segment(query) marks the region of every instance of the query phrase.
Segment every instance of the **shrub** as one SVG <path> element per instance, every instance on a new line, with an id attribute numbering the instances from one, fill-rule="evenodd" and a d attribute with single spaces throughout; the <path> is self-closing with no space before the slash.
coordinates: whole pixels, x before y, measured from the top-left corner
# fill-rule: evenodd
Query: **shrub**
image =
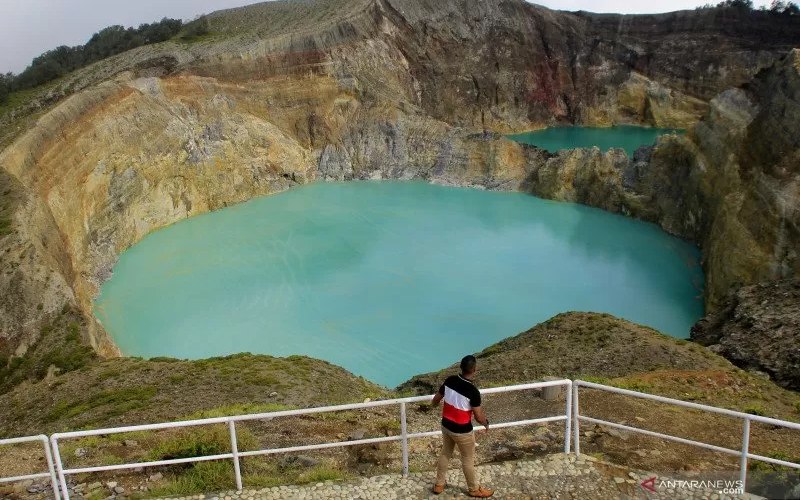
<path id="1" fill-rule="evenodd" d="M 150 494 L 154 496 L 168 496 L 194 494 L 204 493 L 229 489 L 234 486 L 234 474 L 232 464 L 229 460 L 223 461 L 212 461 L 195 463 L 191 468 L 170 480 L 167 484 L 152 489 Z"/>
<path id="2" fill-rule="evenodd" d="M 227 428 L 217 426 L 212 428 L 206 427 L 191 429 L 182 429 L 161 442 L 149 452 L 149 460 L 160 460 L 186 458 L 209 455 L 223 454 L 230 452 L 230 437 Z M 240 450 L 252 449 L 257 446 L 257 440 L 248 429 L 237 429 L 237 443 Z"/>
<path id="3" fill-rule="evenodd" d="M 189 419 L 197 419 L 212 418 L 236 415 L 264 413 L 294 409 L 295 407 L 279 403 L 238 403 L 195 412 L 187 417 Z"/>
<path id="4" fill-rule="evenodd" d="M 305 483 L 314 483 L 332 480 L 341 480 L 346 478 L 346 475 L 340 470 L 324 465 L 320 465 L 300 475 L 297 482 L 300 484 Z"/>
<path id="5" fill-rule="evenodd" d="M 155 387 L 149 386 L 143 386 L 101 391 L 82 401 L 68 400 L 61 401 L 45 416 L 45 420 L 50 422 L 65 418 L 71 418 L 86 412 L 105 406 L 112 406 L 103 414 L 107 417 L 117 416 L 145 405 L 156 393 Z"/>
<path id="6" fill-rule="evenodd" d="M 185 40 L 197 39 L 210 33 L 209 23 L 207 17 L 204 15 L 186 25 L 182 38 Z"/>
<path id="7" fill-rule="evenodd" d="M 11 91 L 28 89 L 56 79 L 66 74 L 95 62 L 140 46 L 168 40 L 177 34 L 183 26 L 182 20 L 163 18 L 162 20 L 151 24 L 142 24 L 137 28 L 131 27 L 127 28 L 118 25 L 107 27 L 94 34 L 86 44 L 72 47 L 61 46 L 37 56 L 23 72 L 15 76 L 9 73 L 0 77 L 0 105 Z"/>
<path id="8" fill-rule="evenodd" d="M 744 408 L 744 412 L 750 414 L 760 416 L 764 416 L 768 413 L 767 412 L 762 406 L 753 404 L 748 406 Z"/>

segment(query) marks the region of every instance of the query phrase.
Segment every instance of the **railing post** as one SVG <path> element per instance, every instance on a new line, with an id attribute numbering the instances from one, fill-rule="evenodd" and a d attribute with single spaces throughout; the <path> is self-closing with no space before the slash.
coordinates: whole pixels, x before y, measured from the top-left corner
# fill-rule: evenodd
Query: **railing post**
<path id="1" fill-rule="evenodd" d="M 574 449 L 576 457 L 580 457 L 580 432 L 579 409 L 579 381 L 573 381 L 572 395 L 573 397 L 572 411 L 574 420 L 573 424 L 574 442 Z"/>
<path id="2" fill-rule="evenodd" d="M 742 447 L 740 465 L 740 479 L 743 490 L 746 491 L 746 487 L 748 463 L 749 448 L 750 426 L 750 418 L 744 418 L 742 440 Z"/>
<path id="3" fill-rule="evenodd" d="M 53 457 L 57 471 L 62 494 L 62 500 L 68 500 L 70 498 L 67 484 L 60 455 L 60 451 L 58 445 L 57 438 L 54 434 L 50 439 L 52 447 Z"/>
<path id="4" fill-rule="evenodd" d="M 237 438 L 235 426 L 235 422 L 229 419 L 228 424 L 230 434 L 232 457 L 234 468 L 237 491 L 242 491 L 243 489 L 238 448 Z"/>
<path id="5" fill-rule="evenodd" d="M 569 453 L 570 451 L 571 431 L 572 413 L 573 384 L 570 380 L 570 382 L 567 386 L 566 398 L 565 423 L 565 434 L 564 453 Z"/>
<path id="6" fill-rule="evenodd" d="M 50 443 L 47 436 L 41 435 L 40 438 L 44 447 L 46 461 L 47 461 L 51 484 L 55 500 L 59 500 L 60 498 L 57 478 L 54 466 L 53 458 L 51 450 Z"/>
<path id="7" fill-rule="evenodd" d="M 407 477 L 409 473 L 409 459 L 408 444 L 407 429 L 406 406 L 406 402 L 401 402 L 400 406 L 401 428 L 401 432 L 402 442 L 401 440 L 402 450 L 403 471 L 402 473 L 403 477 Z"/>

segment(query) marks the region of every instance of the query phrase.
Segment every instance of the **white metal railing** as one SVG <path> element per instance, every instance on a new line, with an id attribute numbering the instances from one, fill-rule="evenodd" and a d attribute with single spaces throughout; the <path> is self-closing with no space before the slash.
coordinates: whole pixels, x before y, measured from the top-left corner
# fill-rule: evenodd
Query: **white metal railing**
<path id="1" fill-rule="evenodd" d="M 37 473 L 11 477 L 0 477 L 0 483 L 4 483 L 49 477 L 55 498 L 58 499 L 58 491 L 53 458 L 47 436 L 42 435 L 34 436 L 6 439 L 0 440 L 0 446 L 12 445 L 31 442 L 39 442 L 43 445 L 45 457 L 48 467 L 48 472 Z"/>
<path id="2" fill-rule="evenodd" d="M 430 401 L 433 395 L 375 401 L 371 402 L 243 415 L 144 425 L 60 433 L 52 435 L 50 439 L 62 497 L 65 500 L 69 500 L 69 492 L 65 476 L 85 473 L 160 466 L 216 460 L 232 460 L 237 491 L 243 489 L 240 463 L 240 458 L 273 454 L 325 449 L 367 444 L 401 441 L 402 450 L 403 474 L 408 475 L 408 439 L 441 435 L 441 430 L 411 433 L 407 432 L 406 406 L 411 403 Z M 141 431 L 161 430 L 208 425 L 225 423 L 230 431 L 231 453 L 175 459 L 65 469 L 60 457 L 59 440 Z M 235 422 L 266 419 L 388 406 L 399 405 L 401 430 L 400 435 L 316 444 L 245 451 L 238 451 Z M 492 428 L 504 428 L 559 421 L 565 421 L 564 453 L 570 452 L 572 413 L 572 381 L 565 379 L 485 389 L 481 390 L 482 395 L 560 386 L 566 386 L 566 403 L 564 413 L 554 416 L 492 424 Z"/>
<path id="3" fill-rule="evenodd" d="M 232 460 L 237 490 L 243 489 L 240 459 L 246 457 L 401 441 L 403 474 L 408 475 L 408 443 L 410 439 L 441 435 L 441 430 L 408 433 L 406 413 L 408 404 L 430 401 L 432 396 L 419 396 L 362 403 L 212 418 L 175 422 L 61 433 L 54 434 L 48 439 L 45 435 L 0 440 L 0 446 L 39 441 L 43 443 L 49 471 L 22 476 L 0 478 L 1 483 L 49 477 L 55 498 L 70 500 L 66 477 L 75 474 L 160 466 L 216 460 Z M 746 486 L 748 458 L 777 465 L 800 469 L 800 463 L 749 453 L 750 423 L 757 422 L 800 431 L 800 423 L 765 417 L 618 388 L 580 380 L 572 381 L 565 379 L 485 389 L 481 390 L 482 394 L 491 394 L 566 386 L 566 401 L 564 413 L 553 416 L 492 424 L 492 428 L 504 428 L 559 421 L 565 421 L 564 452 L 569 453 L 573 438 L 575 455 L 580 455 L 580 422 L 592 423 L 699 447 L 740 457 L 740 477 L 742 488 Z M 221 454 L 146 462 L 95 466 L 69 469 L 63 467 L 58 441 L 92 436 L 201 426 L 214 424 L 226 424 L 230 436 L 231 452 Z M 741 450 L 737 450 L 582 415 L 579 406 L 579 387 L 660 402 L 741 419 L 743 423 Z M 399 405 L 400 435 L 267 449 L 239 451 L 236 430 L 236 422 Z"/>
<path id="4" fill-rule="evenodd" d="M 746 487 L 748 459 L 752 459 L 783 466 L 800 469 L 800 463 L 791 462 L 755 454 L 749 452 L 750 422 L 758 422 L 783 427 L 795 430 L 800 430 L 800 424 L 726 409 L 628 390 L 580 380 L 575 380 L 573 386 L 573 416 L 574 448 L 576 456 L 580 455 L 580 421 L 598 424 L 627 431 L 664 439 L 684 444 L 703 448 L 740 457 L 740 479 L 742 489 Z M 579 388 L 582 387 L 644 399 L 738 418 L 743 420 L 742 445 L 740 451 L 689 439 L 580 415 L 579 402 Z"/>

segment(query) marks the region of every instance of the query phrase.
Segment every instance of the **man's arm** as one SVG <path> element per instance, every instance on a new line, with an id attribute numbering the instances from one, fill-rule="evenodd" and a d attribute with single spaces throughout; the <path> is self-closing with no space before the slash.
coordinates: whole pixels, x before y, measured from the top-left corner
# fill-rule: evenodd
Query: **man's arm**
<path id="1" fill-rule="evenodd" d="M 434 406 L 438 406 L 441 401 L 443 398 L 443 394 L 442 394 L 438 392 L 433 396 L 431 403 Z"/>
<path id="2" fill-rule="evenodd" d="M 478 406 L 479 407 L 473 407 L 472 410 L 476 421 L 484 426 L 487 431 L 489 428 L 489 421 L 482 407 Z"/>

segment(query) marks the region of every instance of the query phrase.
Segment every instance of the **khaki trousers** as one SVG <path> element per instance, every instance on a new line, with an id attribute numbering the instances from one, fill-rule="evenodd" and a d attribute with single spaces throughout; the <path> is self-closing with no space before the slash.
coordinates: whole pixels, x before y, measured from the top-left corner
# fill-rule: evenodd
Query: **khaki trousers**
<path id="1" fill-rule="evenodd" d="M 475 459 L 475 437 L 473 432 L 465 433 L 454 433 L 443 427 L 442 426 L 443 447 L 438 460 L 437 471 L 436 484 L 443 485 L 446 483 L 446 474 L 455 446 L 458 447 L 461 458 L 463 470 L 469 490 L 473 491 L 478 489 L 479 485 L 477 480 L 474 463 Z"/>

